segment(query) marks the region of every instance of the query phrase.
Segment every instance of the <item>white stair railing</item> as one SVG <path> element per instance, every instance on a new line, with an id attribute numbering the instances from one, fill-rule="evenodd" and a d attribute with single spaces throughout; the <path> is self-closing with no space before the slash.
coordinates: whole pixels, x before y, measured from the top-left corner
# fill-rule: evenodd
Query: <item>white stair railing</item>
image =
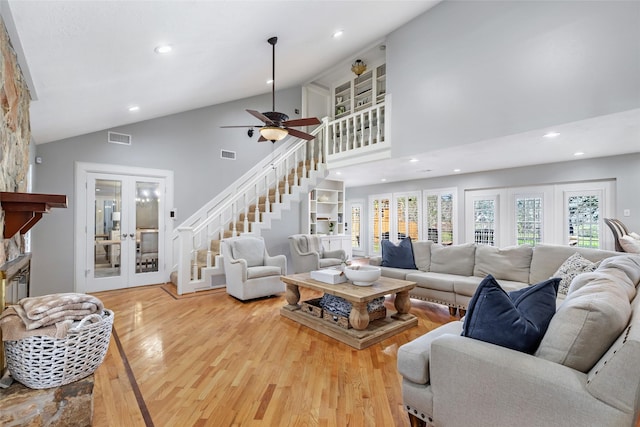
<path id="1" fill-rule="evenodd" d="M 322 124 L 310 133 L 317 138 L 307 142 L 298 138 L 290 138 L 269 157 L 264 159 L 186 220 L 174 230 L 172 237 L 172 252 L 174 263 L 172 271 L 177 270 L 177 293 L 182 294 L 210 287 L 198 274 L 197 257 L 197 250 L 207 250 L 207 266 L 211 266 L 210 240 L 215 239 L 224 239 L 226 229 L 233 235 L 250 232 L 260 234 L 260 224 L 288 194 L 291 186 L 298 186 L 299 180 L 297 169 L 299 162 L 303 162 L 303 178 L 307 176 L 308 171 L 324 168 L 327 152 L 326 136 L 328 119 L 325 118 Z M 245 214 L 241 232 L 237 229 L 240 211 Z M 275 188 L 275 204 L 269 200 L 271 188 Z M 265 200 L 265 209 L 261 212 L 259 207 L 261 195 Z M 255 215 L 254 221 L 249 221 L 248 214 L 252 209 Z M 296 170 L 294 179 L 288 180 L 292 169 Z M 281 181 L 285 182 L 282 195 L 279 186 Z M 309 170 L 306 165 L 304 161 L 309 162 Z"/>
<path id="2" fill-rule="evenodd" d="M 382 145 L 386 142 L 385 133 L 385 122 L 387 110 L 386 101 L 332 121 L 328 122 L 327 140 L 328 156 L 332 155 L 353 153 L 360 149 L 367 148 L 376 148 Z"/>

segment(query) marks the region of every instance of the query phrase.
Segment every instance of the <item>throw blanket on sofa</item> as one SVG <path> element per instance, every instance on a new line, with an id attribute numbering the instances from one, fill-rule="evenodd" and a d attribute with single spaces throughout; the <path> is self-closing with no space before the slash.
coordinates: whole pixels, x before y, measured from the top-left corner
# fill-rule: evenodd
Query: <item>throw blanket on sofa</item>
<path id="1" fill-rule="evenodd" d="M 88 315 L 102 312 L 104 308 L 102 301 L 95 297 L 90 295 L 78 293 L 59 293 L 36 297 L 30 297 L 20 300 L 18 305 L 15 306 L 16 311 L 24 323 L 27 330 L 31 330 L 52 325 L 65 320 L 80 320 Z"/>

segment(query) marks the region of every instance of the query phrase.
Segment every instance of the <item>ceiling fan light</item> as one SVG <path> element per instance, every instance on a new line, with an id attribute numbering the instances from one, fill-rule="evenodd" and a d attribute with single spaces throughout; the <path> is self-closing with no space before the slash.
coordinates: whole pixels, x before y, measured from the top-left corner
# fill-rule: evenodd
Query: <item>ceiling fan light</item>
<path id="1" fill-rule="evenodd" d="M 268 140 L 274 141 L 278 141 L 284 139 L 288 134 L 288 130 L 278 127 L 269 126 L 265 126 L 260 128 L 260 132 L 261 136 Z"/>

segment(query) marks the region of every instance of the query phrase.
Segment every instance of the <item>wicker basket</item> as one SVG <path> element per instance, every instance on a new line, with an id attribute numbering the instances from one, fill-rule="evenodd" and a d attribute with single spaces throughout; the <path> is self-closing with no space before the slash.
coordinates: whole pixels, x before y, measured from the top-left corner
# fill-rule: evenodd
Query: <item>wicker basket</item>
<path id="1" fill-rule="evenodd" d="M 114 316 L 113 311 L 105 309 L 102 315 L 94 314 L 86 317 L 80 321 L 78 325 L 70 329 L 66 337 L 61 339 L 43 336 L 34 336 L 15 341 L 5 341 L 5 350 L 8 368 L 13 378 L 29 388 L 40 389 L 55 387 L 67 384 L 81 379 L 93 373 L 103 361 L 107 351 L 111 335 Z"/>

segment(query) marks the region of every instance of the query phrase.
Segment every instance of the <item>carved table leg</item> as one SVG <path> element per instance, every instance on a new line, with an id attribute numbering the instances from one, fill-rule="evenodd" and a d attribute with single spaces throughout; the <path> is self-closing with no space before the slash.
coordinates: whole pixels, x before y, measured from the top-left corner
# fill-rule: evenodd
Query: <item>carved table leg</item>
<path id="1" fill-rule="evenodd" d="M 398 314 L 405 314 L 409 313 L 411 306 L 411 302 L 409 296 L 409 290 L 396 293 L 394 304 Z"/>
<path id="2" fill-rule="evenodd" d="M 290 284 L 286 284 L 286 289 L 285 298 L 288 303 L 290 307 L 299 307 L 298 303 L 300 300 L 300 294 L 299 287 L 296 285 Z"/>
<path id="3" fill-rule="evenodd" d="M 368 325 L 370 320 L 367 308 L 367 302 L 354 302 L 349 316 L 349 320 L 353 328 L 357 330 L 362 330 L 366 329 Z"/>
<path id="4" fill-rule="evenodd" d="M 457 309 L 456 307 L 449 307 L 449 312 L 452 317 L 456 315 Z"/>

